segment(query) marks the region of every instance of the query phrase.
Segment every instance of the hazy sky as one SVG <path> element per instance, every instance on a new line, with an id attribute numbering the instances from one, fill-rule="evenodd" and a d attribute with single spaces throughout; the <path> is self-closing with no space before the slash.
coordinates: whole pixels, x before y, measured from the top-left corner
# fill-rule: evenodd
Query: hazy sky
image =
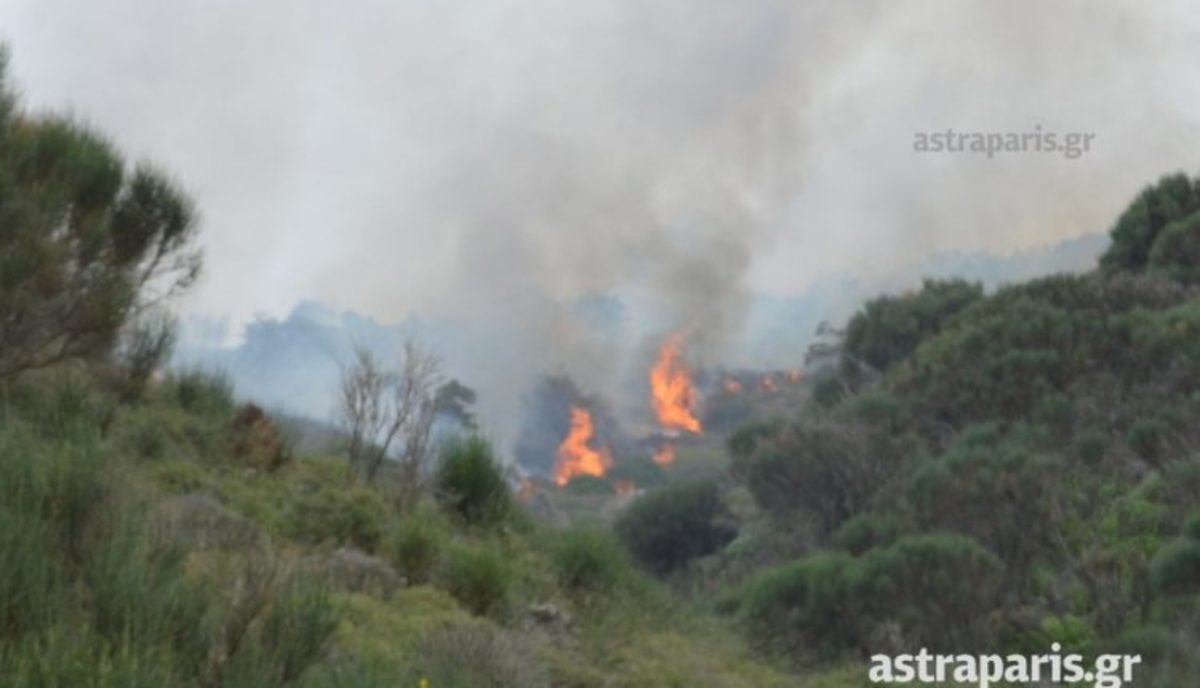
<path id="1" fill-rule="evenodd" d="M 32 106 L 69 110 L 112 135 L 126 151 L 161 162 L 192 191 L 201 209 L 208 272 L 184 308 L 243 320 L 256 311 L 284 313 L 302 298 L 316 298 L 393 321 L 410 312 L 492 313 L 553 320 L 544 304 L 595 291 L 637 291 L 679 320 L 715 330 L 734 320 L 749 290 L 788 294 L 831 271 L 893 272 L 929 252 L 951 248 L 1011 249 L 1102 230 L 1137 189 L 1167 170 L 1196 170 L 1200 123 L 1200 11 L 1183 2 L 929 0 L 921 2 L 536 1 L 0 0 L 0 35 L 12 48 L 14 79 Z M 1073 161 L 1049 154 L 916 154 L 913 133 L 941 129 L 1027 131 L 1038 125 L 1049 131 L 1094 133 L 1093 151 Z"/>

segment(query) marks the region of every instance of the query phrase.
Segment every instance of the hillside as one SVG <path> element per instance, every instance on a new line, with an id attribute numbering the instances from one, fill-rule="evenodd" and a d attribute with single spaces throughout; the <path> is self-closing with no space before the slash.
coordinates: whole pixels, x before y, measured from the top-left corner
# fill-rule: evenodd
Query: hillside
<path id="1" fill-rule="evenodd" d="M 577 386 L 567 371 L 538 369 L 542 386 L 524 456 L 507 457 L 475 422 L 475 391 L 441 372 L 436 354 L 394 328 L 312 307 L 294 323 L 258 322 L 247 340 L 249 363 L 278 356 L 281 367 L 254 371 L 298 400 L 329 381 L 284 371 L 307 364 L 310 344 L 289 345 L 293 325 L 324 347 L 341 347 L 339 328 L 381 337 L 403 357 L 384 360 L 368 345 L 349 352 L 337 372 L 335 426 L 264 410 L 220 374 L 168 365 L 179 330 L 169 307 L 201 274 L 196 207 L 170 176 L 148 164 L 129 164 L 110 140 L 70 117 L 26 112 L 0 80 L 0 658 L 4 686 L 553 688 L 742 687 L 863 688 L 876 656 L 918 652 L 1033 655 L 1058 647 L 1091 660 L 1114 654 L 1138 655 L 1137 687 L 1172 688 L 1200 685 L 1200 181 L 1175 173 L 1146 188 L 1116 220 L 1095 268 L 1008 284 L 941 277 L 904 293 L 874 298 L 787 356 L 806 369 L 690 368 L 682 329 L 667 335 L 644 378 L 646 417 L 626 428 L 599 393 Z M 589 316 L 612 325 L 620 305 L 597 296 Z M 509 351 L 479 363 L 500 370 L 528 353 Z M 474 323 L 459 334 L 475 347 L 493 344 Z M 1084 239 L 1068 255 L 1096 247 Z"/>

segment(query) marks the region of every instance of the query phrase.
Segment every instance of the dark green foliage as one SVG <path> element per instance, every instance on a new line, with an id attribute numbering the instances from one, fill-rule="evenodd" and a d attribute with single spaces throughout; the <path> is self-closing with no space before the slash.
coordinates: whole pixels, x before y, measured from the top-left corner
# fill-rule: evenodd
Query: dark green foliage
<path id="1" fill-rule="evenodd" d="M 913 351 L 920 341 L 938 330 L 945 321 L 983 296 L 982 285 L 956 280 L 926 280 L 921 291 L 901 296 L 883 296 L 868 302 L 848 323 L 842 347 L 842 366 L 844 371 L 853 376 L 863 365 L 874 371 L 886 371 Z"/>
<path id="2" fill-rule="evenodd" d="M 236 404 L 232 382 L 224 373 L 199 369 L 191 369 L 173 373 L 166 382 L 165 387 L 170 398 L 185 411 L 193 414 L 219 416 L 225 418 L 233 416 Z"/>
<path id="3" fill-rule="evenodd" d="M 1108 445 L 1111 440 L 1103 429 L 1094 426 L 1083 429 L 1076 434 L 1074 445 L 1075 456 L 1083 463 L 1090 466 L 1094 466 L 1102 460 Z"/>
<path id="4" fill-rule="evenodd" d="M 129 403 L 141 400 L 153 375 L 167 363 L 173 353 L 178 337 L 178 323 L 174 316 L 162 311 L 153 311 L 138 317 L 126 327 L 116 352 L 114 387 L 122 401 Z"/>
<path id="5" fill-rule="evenodd" d="M 610 590 L 617 586 L 628 571 L 628 563 L 624 552 L 611 533 L 605 530 L 578 527 L 560 533 L 551 551 L 559 582 L 568 589 L 597 592 Z"/>
<path id="6" fill-rule="evenodd" d="M 662 485 L 666 479 L 664 472 L 660 466 L 648 457 L 638 456 L 624 457 L 609 470 L 606 476 L 613 485 L 626 481 L 642 488 L 649 488 Z"/>
<path id="7" fill-rule="evenodd" d="M 830 658 L 848 650 L 870 647 L 875 632 L 886 624 L 896 625 L 906 645 L 964 649 L 981 643 L 987 611 L 995 605 L 1002 567 L 996 557 L 968 538 L 942 534 L 905 537 L 886 547 L 872 549 L 859 558 L 840 552 L 819 553 L 766 571 L 748 581 L 742 592 L 738 615 L 759 647 L 797 659 L 811 650 Z"/>
<path id="8" fill-rule="evenodd" d="M 567 493 L 576 495 L 609 496 L 615 494 L 615 488 L 612 482 L 604 478 L 585 474 L 573 477 L 563 488 Z"/>
<path id="9" fill-rule="evenodd" d="M 936 533 L 904 537 L 888 547 L 873 549 L 864 555 L 861 562 L 861 578 L 855 581 L 854 595 L 868 601 L 867 608 L 873 619 L 888 619 L 898 623 L 905 638 L 914 645 L 936 647 L 945 650 L 983 646 L 986 614 L 998 603 L 997 595 L 1003 575 L 1003 564 L 991 553 L 968 537 Z"/>
<path id="10" fill-rule="evenodd" d="M 1187 520 L 1184 527 L 1184 536 L 1193 540 L 1200 541 L 1200 514 L 1196 514 Z"/>
<path id="11" fill-rule="evenodd" d="M 472 408 L 476 400 L 476 391 L 456 380 L 450 380 L 439 387 L 435 394 L 434 403 L 438 414 L 455 422 L 460 430 L 473 431 L 477 429 L 477 422 Z"/>
<path id="12" fill-rule="evenodd" d="M 732 526 L 723 521 L 724 510 L 716 483 L 706 481 L 670 486 L 648 493 L 634 501 L 618 519 L 615 526 L 618 536 L 636 559 L 650 570 L 660 574 L 668 573 L 686 564 L 694 558 L 713 553 L 731 540 L 736 533 Z"/>
<path id="13" fill-rule="evenodd" d="M 350 545 L 369 552 L 375 551 L 383 538 L 387 507 L 378 492 L 366 486 L 347 483 L 313 485 L 296 495 L 290 503 L 285 518 L 285 532 L 299 541 L 312 544 L 327 543 Z"/>
<path id="14" fill-rule="evenodd" d="M 92 591 L 93 626 L 100 635 L 115 643 L 123 641 L 146 647 L 167 642 L 188 671 L 197 671 L 206 655 L 209 641 L 203 621 L 210 601 L 203 591 L 196 590 L 184 580 L 181 557 L 173 552 L 156 552 L 151 549 L 141 528 L 141 515 L 129 514 L 120 520 L 88 565 L 85 576 Z"/>
<path id="15" fill-rule="evenodd" d="M 857 611 L 861 601 L 853 596 L 853 579 L 859 576 L 858 563 L 853 557 L 842 553 L 821 553 L 758 574 L 744 587 L 739 612 L 740 619 L 757 645 L 770 652 L 799 658 L 804 652 L 814 650 L 828 658 L 854 646 L 859 638 Z"/>
<path id="16" fill-rule="evenodd" d="M 0 192 L 0 282 L 0 380 L 74 358 L 93 358 L 110 353 L 123 326 L 140 304 L 188 286 L 198 274 L 199 256 L 190 249 L 195 232 L 190 202 L 162 173 L 143 165 L 130 170 L 107 138 L 66 117 L 26 114 L 15 109 L 2 60 L 0 68 Z"/>
<path id="17" fill-rule="evenodd" d="M 1061 463 L 1054 458 L 1036 455 L 1030 446 L 1018 441 L 1005 441 L 996 426 L 978 426 L 967 432 L 953 448 L 937 459 L 928 461 L 916 471 L 909 488 L 909 498 L 920 525 L 927 529 L 960 532 L 976 538 L 995 552 L 1009 565 L 1014 576 L 1023 575 L 1026 566 L 1037 556 L 1051 553 L 1057 542 L 1059 506 L 1057 502 L 1062 471 Z"/>
<path id="18" fill-rule="evenodd" d="M 405 518 L 390 536 L 385 544 L 386 553 L 399 572 L 412 584 L 422 584 L 428 582 L 433 571 L 441 557 L 445 536 L 430 516 L 426 514 L 416 513 Z"/>
<path id="19" fill-rule="evenodd" d="M 835 547 L 855 555 L 859 555 L 873 548 L 888 546 L 911 528 L 901 517 L 893 514 L 882 514 L 871 512 L 866 512 L 855 516 L 844 523 L 833 536 L 832 543 Z"/>
<path id="20" fill-rule="evenodd" d="M 286 685 L 296 680 L 308 666 L 320 660 L 336 629 L 337 619 L 330 599 L 325 589 L 309 581 L 297 579 L 288 582 L 267 610 L 261 622 L 258 636 L 265 655 L 271 659 L 277 684 Z"/>
<path id="21" fill-rule="evenodd" d="M 1171 594 L 1200 593 L 1200 540 L 1191 538 L 1181 538 L 1169 544 L 1156 554 L 1151 563 L 1151 579 L 1155 587 L 1159 592 Z"/>
<path id="22" fill-rule="evenodd" d="M 1094 275 L 1052 277 L 1001 290 L 962 314 L 917 348 L 907 368 L 895 379 L 894 390 L 912 400 L 920 422 L 932 433 L 990 419 L 1013 420 L 1029 416 L 1044 399 L 1067 398 L 1071 404 L 1067 417 L 1054 419 L 1059 425 L 1079 422 L 1113 424 L 1107 413 L 1114 408 L 1136 410 L 1154 405 L 1161 393 L 1182 394 L 1191 376 L 1200 375 L 1200 359 L 1195 338 L 1186 335 L 1200 328 L 1200 314 L 1180 285 L 1150 277 L 1124 275 L 1107 278 Z M 1119 421 L 1128 428 L 1135 416 L 1130 414 Z"/>
<path id="23" fill-rule="evenodd" d="M 513 581 L 513 574 L 503 553 L 490 547 L 471 548 L 459 546 L 450 552 L 445 575 L 445 584 L 448 590 L 466 608 L 476 615 L 487 615 L 501 608 L 508 599 Z"/>
<path id="24" fill-rule="evenodd" d="M 1200 186 L 1181 172 L 1161 178 L 1156 184 L 1145 189 L 1122 214 L 1111 231 L 1112 243 L 1101 259 L 1101 266 L 1110 271 L 1143 271 L 1149 266 L 1166 268 L 1190 266 L 1193 271 L 1196 266 L 1195 239 L 1185 235 L 1196 232 L 1197 213 L 1200 209 Z"/>
<path id="25" fill-rule="evenodd" d="M 512 509 L 511 495 L 504 475 L 490 445 L 483 439 L 476 437 L 449 444 L 442 452 L 435 478 L 435 487 L 438 498 L 447 510 L 471 524 L 490 524 L 502 522 Z"/>
<path id="26" fill-rule="evenodd" d="M 797 422 L 772 432 L 736 436 L 730 443 L 737 450 L 753 448 L 748 454 L 735 451 L 734 474 L 746 484 L 762 508 L 783 517 L 806 516 L 811 519 L 819 536 L 825 537 L 866 505 L 867 501 L 899 467 L 899 456 L 886 437 L 870 431 L 866 425 L 821 420 Z"/>

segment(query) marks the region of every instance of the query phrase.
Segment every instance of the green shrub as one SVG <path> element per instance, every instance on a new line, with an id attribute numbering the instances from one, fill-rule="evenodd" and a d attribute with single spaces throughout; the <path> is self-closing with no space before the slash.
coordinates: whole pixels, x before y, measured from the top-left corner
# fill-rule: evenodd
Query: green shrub
<path id="1" fill-rule="evenodd" d="M 1024 439 L 1006 434 L 993 424 L 969 427 L 954 446 L 938 457 L 926 461 L 917 468 L 909 482 L 908 497 L 922 530 L 956 532 L 969 536 L 997 554 L 1008 566 L 1008 573 L 1014 580 L 1021 579 L 1031 563 L 1039 556 L 1052 556 L 1061 542 L 1063 464 L 1057 457 L 1042 455 Z"/>
<path id="2" fill-rule="evenodd" d="M 1103 458 L 1109 443 L 1108 434 L 1100 427 L 1089 427 L 1080 431 L 1076 436 L 1074 446 L 1075 456 L 1086 465 L 1093 466 L 1098 465 Z"/>
<path id="3" fill-rule="evenodd" d="M 460 546 L 451 550 L 445 576 L 446 589 L 466 608 L 476 615 L 487 615 L 501 608 L 508 599 L 514 576 L 504 554 L 491 547 L 470 548 Z"/>
<path id="4" fill-rule="evenodd" d="M 113 643 L 128 642 L 140 647 L 150 647 L 160 644 L 168 645 L 186 668 L 196 672 L 206 657 L 209 641 L 204 619 L 211 600 L 203 591 L 188 583 L 184 576 L 182 555 L 176 552 L 157 552 L 151 548 L 142 527 L 144 520 L 138 513 L 123 514 L 88 563 L 85 577 L 91 592 L 92 625 L 99 634 Z"/>
<path id="5" fill-rule="evenodd" d="M 287 582 L 266 611 L 259 630 L 260 641 L 275 670 L 279 685 L 287 685 L 294 681 L 311 665 L 321 659 L 337 628 L 337 617 L 329 595 L 325 588 L 303 579 L 295 579 Z"/>
<path id="6" fill-rule="evenodd" d="M 575 527 L 559 534 L 552 550 L 552 557 L 558 579 L 563 586 L 571 590 L 604 591 L 614 589 L 628 572 L 628 564 L 619 542 L 608 531 L 592 528 Z"/>
<path id="7" fill-rule="evenodd" d="M 858 556 L 873 548 L 888 546 L 908 530 L 909 526 L 896 514 L 881 514 L 873 512 L 866 512 L 850 519 L 833 535 L 832 544 L 837 548 Z"/>
<path id="8" fill-rule="evenodd" d="M 1200 541 L 1200 514 L 1196 514 L 1191 517 L 1185 522 L 1184 529 L 1184 536 L 1193 540 Z"/>
<path id="9" fill-rule="evenodd" d="M 1180 538 L 1170 543 L 1157 553 L 1151 562 L 1151 581 L 1158 591 L 1169 594 L 1187 594 L 1200 592 L 1200 539 Z"/>
<path id="10" fill-rule="evenodd" d="M 735 447 L 734 475 L 745 483 L 760 506 L 780 518 L 791 520 L 799 516 L 810 519 L 820 537 L 825 537 L 865 506 L 868 500 L 900 466 L 899 454 L 888 439 L 864 424 L 825 420 L 806 420 L 782 427 L 771 434 L 759 435 L 752 441 L 735 437 L 730 446 Z M 741 454 L 743 446 L 752 450 Z"/>
<path id="11" fill-rule="evenodd" d="M 649 488 L 659 486 L 666 482 L 666 476 L 662 468 L 650 458 L 641 456 L 633 456 L 624 458 L 610 469 L 607 474 L 608 480 L 614 485 L 626 481 L 642 488 Z"/>
<path id="12" fill-rule="evenodd" d="M 500 465 L 494 456 L 492 448 L 485 440 L 476 437 L 450 443 L 442 452 L 435 479 L 437 497 L 446 509 L 470 524 L 500 523 L 508 516 L 512 508 L 510 491 Z"/>
<path id="13" fill-rule="evenodd" d="M 738 613 L 740 621 L 747 629 L 754 644 L 763 650 L 795 658 L 807 651 L 815 651 L 822 656 L 831 657 L 851 648 L 859 639 L 859 606 L 862 601 L 854 597 L 854 580 L 861 576 L 858 561 L 845 553 L 820 553 L 797 561 L 760 572 L 743 586 Z"/>
<path id="14" fill-rule="evenodd" d="M 233 385 L 229 377 L 223 373 L 195 368 L 172 373 L 167 379 L 164 389 L 168 398 L 185 411 L 198 414 L 228 418 L 233 415 L 236 404 Z"/>
<path id="15" fill-rule="evenodd" d="M 412 584 L 422 584 L 428 582 L 442 555 L 443 543 L 447 536 L 441 530 L 431 515 L 417 512 L 403 519 L 390 535 L 384 547 L 388 557 L 402 575 Z"/>
<path id="16" fill-rule="evenodd" d="M 715 482 L 696 482 L 666 487 L 646 494 L 635 500 L 618 518 L 615 528 L 619 537 L 637 561 L 655 573 L 665 574 L 682 566 L 695 558 L 713 553 L 732 540 L 737 532 L 732 526 L 722 522 L 724 511 Z"/>
<path id="17" fill-rule="evenodd" d="M 285 532 L 293 538 L 309 544 L 328 543 L 353 546 L 368 552 L 374 552 L 382 541 L 388 510 L 382 497 L 370 487 L 345 482 L 304 485 L 287 506 L 284 521 Z"/>
<path id="18" fill-rule="evenodd" d="M 1111 231 L 1112 243 L 1101 258 L 1101 266 L 1110 271 L 1124 270 L 1141 271 L 1146 269 L 1152 258 L 1156 258 L 1158 263 L 1165 263 L 1167 257 L 1155 252 L 1155 245 L 1167 227 L 1196 213 L 1200 208 L 1200 192 L 1197 188 L 1197 183 L 1181 173 L 1161 177 L 1155 185 L 1145 188 L 1120 216 Z"/>
<path id="19" fill-rule="evenodd" d="M 62 573 L 51 551 L 45 544 L 53 539 L 46 524 L 37 514 L 21 513 L 0 505 L 0 574 L 0 638 L 16 636 L 46 627 L 55 621 L 60 604 L 57 593 Z"/>
<path id="20" fill-rule="evenodd" d="M 910 354 L 922 340 L 938 330 L 945 321 L 983 296 L 982 285 L 958 279 L 946 280 L 926 280 L 921 291 L 900 296 L 883 296 L 868 302 L 847 324 L 842 353 L 842 368 L 849 373 L 855 373 L 863 364 L 877 371 L 885 371 Z"/>
<path id="21" fill-rule="evenodd" d="M 863 604 L 869 617 L 876 622 L 886 620 L 898 624 L 906 641 L 943 650 L 956 650 L 982 646 L 986 630 L 982 623 L 990 610 L 997 605 L 1004 567 L 998 558 L 972 539 L 958 535 L 936 533 L 904 537 L 887 547 L 870 550 L 861 559 L 861 577 L 853 581 L 853 596 Z"/>
<path id="22" fill-rule="evenodd" d="M 797 659 L 809 650 L 829 658 L 870 643 L 876 630 L 892 625 L 900 632 L 902 643 L 950 650 L 976 647 L 985 639 L 983 621 L 997 602 L 1002 567 L 996 557 L 974 542 L 960 536 L 937 534 L 905 537 L 886 547 L 876 548 L 857 558 L 843 552 L 823 552 L 762 572 L 743 585 L 737 610 L 741 621 L 758 647 Z"/>
<path id="23" fill-rule="evenodd" d="M 69 627 L 56 627 L 45 633 L 30 636 L 0 652 L 0 672 L 6 688 L 44 688 L 50 686 L 87 686 L 91 688 L 162 688 L 185 685 L 176 672 L 171 654 L 154 647 L 138 647 L 127 644 L 111 645 L 92 633 Z"/>

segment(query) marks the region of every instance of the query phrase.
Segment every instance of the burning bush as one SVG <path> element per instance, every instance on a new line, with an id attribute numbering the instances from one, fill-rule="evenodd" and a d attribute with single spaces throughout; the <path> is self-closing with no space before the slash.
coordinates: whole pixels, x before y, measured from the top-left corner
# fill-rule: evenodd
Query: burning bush
<path id="1" fill-rule="evenodd" d="M 561 374 L 543 377 L 526 398 L 521 429 L 515 448 L 517 462 L 530 474 L 558 478 L 562 473 L 568 478 L 580 474 L 602 475 L 620 457 L 631 455 L 628 441 L 609 408 L 601 399 L 583 392 L 569 376 Z M 573 467 L 590 466 L 589 470 L 562 471 L 563 457 L 560 449 L 573 434 L 575 438 L 573 446 L 577 453 L 569 459 Z M 580 449 L 596 453 L 584 459 L 578 455 Z"/>

